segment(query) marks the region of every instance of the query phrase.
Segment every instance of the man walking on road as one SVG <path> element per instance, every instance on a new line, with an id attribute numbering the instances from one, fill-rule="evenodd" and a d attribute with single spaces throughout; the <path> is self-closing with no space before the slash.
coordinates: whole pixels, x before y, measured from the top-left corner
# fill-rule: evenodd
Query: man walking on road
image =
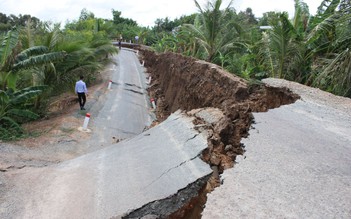
<path id="1" fill-rule="evenodd" d="M 85 82 L 83 81 L 84 77 L 82 76 L 80 76 L 80 80 L 76 82 L 75 88 L 75 92 L 77 93 L 79 101 L 80 108 L 81 110 L 85 110 L 84 106 L 86 102 L 87 87 L 86 86 Z"/>

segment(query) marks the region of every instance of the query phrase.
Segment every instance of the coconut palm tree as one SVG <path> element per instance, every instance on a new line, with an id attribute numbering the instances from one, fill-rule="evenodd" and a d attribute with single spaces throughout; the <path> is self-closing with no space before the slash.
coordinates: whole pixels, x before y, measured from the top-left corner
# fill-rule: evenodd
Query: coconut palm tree
<path id="1" fill-rule="evenodd" d="M 270 72 L 269 76 L 273 77 L 284 78 L 287 71 L 288 65 L 288 61 L 290 60 L 289 55 L 293 54 L 294 45 L 293 47 L 295 30 L 293 24 L 289 21 L 288 14 L 285 12 L 277 14 L 277 23 L 270 24 L 273 28 L 263 35 L 262 42 L 263 47 L 261 53 L 265 55 L 264 59 L 268 64 L 270 66 L 269 71 Z"/>
<path id="2" fill-rule="evenodd" d="M 229 11 L 233 1 L 230 1 L 227 7 L 223 11 L 220 8 L 222 4 L 222 0 L 216 0 L 207 3 L 206 8 L 203 9 L 198 2 L 195 0 L 196 7 L 199 9 L 200 13 L 196 19 L 195 24 L 187 24 L 183 25 L 184 31 L 189 31 L 195 39 L 201 49 L 202 54 L 197 56 L 201 56 L 208 61 L 213 61 L 220 50 L 222 52 L 231 47 L 233 47 L 235 42 L 237 42 L 237 38 L 241 33 L 241 27 L 236 23 L 230 20 L 226 19 L 226 16 Z"/>
<path id="3" fill-rule="evenodd" d="M 324 52 L 323 54 L 318 53 L 314 62 L 316 75 L 313 82 L 313 85 L 332 92 L 336 94 L 351 97 L 351 54 L 350 50 L 351 40 L 351 6 L 347 6 L 346 1 L 340 2 L 338 10 L 335 5 L 337 1 L 332 1 L 330 4 L 333 10 L 327 9 L 323 11 L 319 11 L 320 14 L 326 18 L 316 26 L 310 37 L 310 41 L 316 41 L 321 44 L 320 51 Z M 328 16 L 324 15 L 326 12 Z"/>
<path id="4" fill-rule="evenodd" d="M 66 35 L 63 41 L 58 45 L 58 49 L 66 51 L 66 55 L 63 61 L 56 64 L 56 69 L 60 80 L 55 86 L 57 89 L 62 90 L 72 89 L 76 80 L 80 75 L 84 75 L 86 80 L 88 83 L 96 77 L 97 72 L 103 68 L 106 64 L 112 61 L 107 55 L 115 54 L 118 52 L 117 48 L 113 46 L 109 40 L 99 37 L 95 37 L 91 40 L 84 38 L 84 35 L 80 35 L 78 38 Z"/>

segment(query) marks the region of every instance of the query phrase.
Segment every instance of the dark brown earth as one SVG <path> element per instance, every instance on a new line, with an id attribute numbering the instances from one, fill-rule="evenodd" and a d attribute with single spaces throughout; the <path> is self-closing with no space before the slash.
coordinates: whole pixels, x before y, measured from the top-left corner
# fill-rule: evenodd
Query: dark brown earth
<path id="1" fill-rule="evenodd" d="M 213 64 L 176 54 L 172 53 L 156 54 L 148 50 L 143 50 L 143 55 L 142 59 L 145 60 L 145 66 L 152 78 L 152 82 L 149 91 L 150 97 L 155 99 L 157 104 L 157 116 L 159 123 L 164 120 L 173 112 L 179 109 L 187 111 L 200 108 L 211 107 L 218 108 L 222 110 L 226 116 L 225 120 L 213 127 L 213 133 L 209 140 L 209 147 L 203 154 L 203 160 L 212 165 L 218 166 L 220 172 L 233 166 L 236 155 L 244 153 L 244 149 L 239 140 L 247 135 L 253 119 L 251 112 L 264 112 L 270 109 L 295 102 L 298 96 L 287 89 L 268 87 L 262 84 L 250 84 L 246 81 L 227 72 Z"/>

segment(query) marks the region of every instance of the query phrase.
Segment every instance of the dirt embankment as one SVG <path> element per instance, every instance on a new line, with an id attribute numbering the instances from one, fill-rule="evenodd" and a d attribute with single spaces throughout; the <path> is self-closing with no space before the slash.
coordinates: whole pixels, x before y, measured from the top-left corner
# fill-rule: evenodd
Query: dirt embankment
<path id="1" fill-rule="evenodd" d="M 157 54 L 149 50 L 142 50 L 142 58 L 145 62 L 145 66 L 150 74 L 152 78 L 151 84 L 149 90 L 150 97 L 156 99 L 157 107 L 157 115 L 160 122 L 167 118 L 169 114 L 179 109 L 189 111 L 193 109 L 208 107 L 213 107 L 221 109 L 227 118 L 212 128 L 213 132 L 209 139 L 209 147 L 203 154 L 203 159 L 212 166 L 216 166 L 220 173 L 227 168 L 233 167 L 236 155 L 244 154 L 244 146 L 240 144 L 240 138 L 248 136 L 248 131 L 253 121 L 253 117 L 251 112 L 262 112 L 287 104 L 294 103 L 298 96 L 286 89 L 268 87 L 261 84 L 257 84 L 249 85 L 248 82 L 225 71 L 216 65 L 178 54 L 172 53 L 167 53 Z"/>
<path id="2" fill-rule="evenodd" d="M 264 112 L 270 109 L 294 102 L 300 97 L 285 88 L 280 88 L 270 87 L 263 84 L 250 84 L 246 81 L 223 70 L 219 66 L 192 58 L 173 53 L 167 53 L 157 54 L 147 49 L 140 49 L 141 53 L 141 58 L 144 62 L 148 72 L 152 78 L 149 90 L 150 97 L 156 100 L 157 109 L 156 111 L 158 122 L 162 122 L 172 113 L 179 109 L 187 111 L 201 108 L 210 107 L 219 108 L 224 113 L 225 117 L 219 123 L 209 127 L 205 127 L 210 133 L 208 140 L 208 147 L 203 153 L 202 159 L 209 164 L 214 171 L 213 177 L 208 181 L 206 188 L 203 188 L 198 196 L 193 198 L 190 202 L 177 211 L 168 217 L 170 218 L 200 218 L 202 209 L 206 202 L 206 194 L 211 191 L 220 184 L 219 180 L 219 176 L 225 169 L 233 167 L 237 155 L 242 155 L 245 151 L 244 146 L 240 142 L 242 137 L 247 137 L 249 129 L 254 120 L 252 112 Z M 204 122 L 199 120 L 195 122 L 201 127 Z"/>

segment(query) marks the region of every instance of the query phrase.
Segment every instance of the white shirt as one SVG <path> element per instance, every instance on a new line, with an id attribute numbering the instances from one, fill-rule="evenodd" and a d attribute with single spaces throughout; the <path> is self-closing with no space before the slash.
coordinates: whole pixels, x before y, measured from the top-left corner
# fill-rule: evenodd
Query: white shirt
<path id="1" fill-rule="evenodd" d="M 85 81 L 84 83 L 82 80 L 78 80 L 80 81 L 76 82 L 75 91 L 77 93 L 87 93 L 88 91 L 86 87 Z"/>

